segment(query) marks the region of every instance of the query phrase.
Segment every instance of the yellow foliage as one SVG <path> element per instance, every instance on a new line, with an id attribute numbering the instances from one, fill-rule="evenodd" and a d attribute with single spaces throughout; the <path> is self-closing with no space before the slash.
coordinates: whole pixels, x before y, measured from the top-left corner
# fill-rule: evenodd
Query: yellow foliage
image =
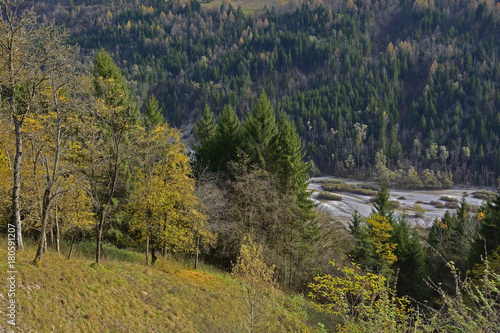
<path id="1" fill-rule="evenodd" d="M 380 258 L 390 264 L 394 263 L 397 259 L 397 256 L 393 253 L 397 246 L 397 244 L 390 242 L 391 232 L 393 228 L 386 218 L 378 214 L 373 214 L 367 218 L 367 222 L 370 228 L 370 237 L 374 243 L 376 247 L 376 251 Z"/>
<path id="2" fill-rule="evenodd" d="M 332 314 L 340 317 L 342 321 L 338 326 L 338 331 L 343 332 L 404 332 L 418 322 L 418 313 L 412 313 L 409 300 L 405 297 L 395 297 L 392 290 L 387 287 L 386 279 L 380 275 L 362 272 L 359 266 L 353 263 L 339 268 L 333 260 L 331 265 L 338 270 L 340 274 L 319 276 L 315 277 L 315 282 L 308 286 L 313 290 L 308 296 L 321 301 L 317 306 L 320 311 Z"/>
<path id="3" fill-rule="evenodd" d="M 195 250 L 195 233 L 201 235 L 204 242 L 211 242 L 213 237 L 207 228 L 207 217 L 199 211 L 199 204 L 194 192 L 194 180 L 191 176 L 191 171 L 188 157 L 185 153 L 187 147 L 181 142 L 179 132 L 167 125 L 161 125 L 149 134 L 143 128 L 137 141 L 141 152 L 139 158 L 140 165 L 135 171 L 135 189 L 132 195 L 130 208 L 134 213 L 136 217 L 134 228 L 141 231 L 144 239 L 148 236 L 155 242 L 167 246 L 170 251 L 188 253 Z"/>

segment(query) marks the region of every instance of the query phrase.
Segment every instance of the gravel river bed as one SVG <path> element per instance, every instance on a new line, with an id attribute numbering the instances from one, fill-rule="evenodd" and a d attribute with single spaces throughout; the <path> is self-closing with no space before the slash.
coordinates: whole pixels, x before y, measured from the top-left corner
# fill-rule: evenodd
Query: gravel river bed
<path id="1" fill-rule="evenodd" d="M 456 210 L 452 208 L 437 208 L 429 203 L 432 201 L 440 202 L 444 204 L 448 203 L 440 198 L 446 196 L 450 198 L 454 198 L 460 202 L 465 193 L 467 202 L 471 205 L 476 206 L 480 206 L 486 201 L 472 197 L 474 192 L 480 190 L 494 191 L 494 188 L 488 187 L 476 187 L 460 185 L 455 185 L 453 188 L 436 190 L 406 190 L 389 188 L 391 199 L 399 202 L 400 207 L 395 210 L 395 215 L 400 216 L 406 214 L 409 221 L 412 227 L 429 228 L 435 219 L 441 219 L 447 210 L 454 214 Z M 348 184 L 356 185 L 361 184 L 368 184 L 364 182 L 333 177 L 316 177 L 312 178 L 308 189 L 313 191 L 312 199 L 316 200 L 319 204 L 318 208 L 347 225 L 347 223 L 356 209 L 364 217 L 371 215 L 373 205 L 370 200 L 371 196 L 357 194 L 346 192 L 330 192 L 342 196 L 342 201 L 324 200 L 317 200 L 318 192 L 323 191 L 322 182 L 329 179 L 341 180 Z M 419 204 L 426 212 L 416 218 L 413 208 L 415 204 Z"/>

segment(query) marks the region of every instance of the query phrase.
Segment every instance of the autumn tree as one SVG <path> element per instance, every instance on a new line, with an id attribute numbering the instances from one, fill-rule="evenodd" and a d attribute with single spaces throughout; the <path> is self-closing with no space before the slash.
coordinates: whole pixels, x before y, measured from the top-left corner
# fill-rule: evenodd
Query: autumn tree
<path id="1" fill-rule="evenodd" d="M 116 193 L 120 178 L 120 174 L 124 166 L 126 143 L 129 135 L 134 128 L 139 118 L 139 113 L 129 89 L 119 69 L 114 63 L 110 55 L 101 49 L 96 55 L 94 61 L 94 90 L 97 101 L 93 109 L 93 113 L 88 123 L 87 138 L 83 143 L 86 154 L 85 158 L 86 168 L 85 173 L 92 199 L 96 221 L 96 262 L 100 263 L 103 230 Z"/>
<path id="2" fill-rule="evenodd" d="M 47 231 L 49 226 L 49 216 L 56 200 L 63 193 L 72 190 L 80 177 L 76 175 L 78 167 L 73 162 L 75 155 L 75 150 L 79 149 L 77 133 L 89 98 L 88 92 L 90 87 L 89 80 L 75 71 L 74 64 L 76 62 L 73 49 L 64 44 L 64 40 L 52 46 L 54 53 L 49 56 L 51 62 L 47 61 L 46 68 L 49 72 L 48 79 L 44 89 L 41 94 L 44 98 L 39 115 L 33 119 L 35 128 L 39 131 L 43 130 L 43 134 L 39 136 L 39 157 L 40 168 L 43 172 L 43 180 L 41 204 L 41 216 L 40 237 L 34 261 L 37 262 L 41 260 Z M 53 36 L 56 40 L 59 36 Z"/>
<path id="3" fill-rule="evenodd" d="M 272 290 L 275 286 L 274 267 L 267 265 L 263 259 L 264 254 L 262 245 L 254 242 L 251 231 L 243 240 L 237 262 L 233 268 L 232 274 L 244 281 L 245 298 L 248 314 L 248 321 L 246 329 L 249 332 L 265 332 L 272 331 L 272 322 L 266 319 L 271 310 L 265 299 L 267 293 L 272 295 Z"/>
<path id="4" fill-rule="evenodd" d="M 206 225 L 206 216 L 200 212 L 198 201 L 194 193 L 194 181 L 191 175 L 191 170 L 188 157 L 185 153 L 186 148 L 181 141 L 179 132 L 166 124 L 158 127 L 150 133 L 143 130 L 137 142 L 140 151 L 137 156 L 137 165 L 134 171 L 135 185 L 131 196 L 130 205 L 136 217 L 133 224 L 133 229 L 138 230 L 146 244 L 146 261 L 149 265 L 148 251 L 152 254 L 152 264 L 156 261 L 155 250 L 166 249 L 172 252 L 191 253 L 195 248 L 195 239 L 198 233 L 205 242 L 211 242 L 212 236 Z"/>
<path id="5" fill-rule="evenodd" d="M 30 6 L 26 8 L 24 0 L 6 0 L 0 2 L 0 68 L 1 66 L 0 77 L 2 89 L 2 109 L 9 113 L 14 131 L 15 143 L 15 151 L 12 168 L 13 175 L 12 194 L 12 222 L 16 228 L 16 245 L 18 249 L 23 249 L 22 229 L 20 209 L 21 174 L 21 163 L 23 151 L 23 135 L 22 131 L 27 117 L 34 111 L 34 107 L 41 92 L 48 80 L 54 67 L 50 64 L 54 59 L 57 47 L 53 47 L 61 42 L 57 30 L 52 24 L 37 24 L 36 8 Z"/>

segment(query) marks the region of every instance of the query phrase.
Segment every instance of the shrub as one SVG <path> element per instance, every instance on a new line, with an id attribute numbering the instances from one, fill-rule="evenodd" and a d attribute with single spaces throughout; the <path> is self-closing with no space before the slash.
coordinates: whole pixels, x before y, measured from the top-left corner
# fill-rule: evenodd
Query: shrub
<path id="1" fill-rule="evenodd" d="M 450 197 L 446 196 L 442 196 L 441 195 L 440 200 L 448 202 L 454 202 L 458 203 L 458 200 L 455 198 Z"/>
<path id="2" fill-rule="evenodd" d="M 415 214 L 415 218 L 416 217 L 420 218 L 424 216 L 425 212 L 425 211 L 420 204 L 417 203 L 413 205 L 413 210 Z"/>
<path id="3" fill-rule="evenodd" d="M 329 183 L 323 183 L 322 187 L 325 191 L 334 192 L 348 192 L 356 194 L 364 195 L 368 196 L 372 195 L 376 195 L 377 191 L 372 190 L 368 189 L 360 188 L 355 187 L 344 182 L 338 183 L 333 183 L 327 182 Z"/>
<path id="4" fill-rule="evenodd" d="M 342 201 L 342 197 L 339 195 L 334 194 L 332 193 L 326 192 L 322 191 L 324 192 L 320 192 L 317 197 L 318 200 L 327 200 L 338 201 Z"/>
<path id="5" fill-rule="evenodd" d="M 436 202 L 435 207 L 438 208 L 445 208 L 445 205 L 441 202 Z"/>
<path id="6" fill-rule="evenodd" d="M 380 186 L 373 184 L 364 183 L 362 184 L 357 185 L 357 188 L 365 189 L 370 190 L 378 191 L 380 188 Z"/>
<path id="7" fill-rule="evenodd" d="M 336 331 L 343 332 L 405 332 L 416 331 L 416 327 L 425 332 L 432 332 L 432 328 L 424 327 L 422 315 L 411 307 L 410 302 L 406 297 L 396 297 L 396 292 L 387 286 L 387 279 L 379 274 L 363 273 L 360 267 L 354 263 L 343 267 L 338 267 L 335 262 L 331 262 L 332 266 L 338 270 L 337 274 L 319 276 L 315 277 L 315 282 L 309 285 L 311 289 L 309 296 L 319 301 L 316 305 L 320 311 L 333 315 L 340 320 Z"/>
<path id="8" fill-rule="evenodd" d="M 458 203 L 454 202 L 448 202 L 444 205 L 446 208 L 455 209 L 458 207 Z"/>
<path id="9" fill-rule="evenodd" d="M 438 201 L 436 201 L 432 200 L 434 201 L 429 202 L 429 204 L 435 206 L 437 208 L 444 208 L 445 206 L 442 202 Z"/>
<path id="10" fill-rule="evenodd" d="M 489 191 L 481 190 L 473 193 L 473 197 L 478 199 L 489 200 L 494 200 L 494 199 L 496 196 L 495 192 Z"/>

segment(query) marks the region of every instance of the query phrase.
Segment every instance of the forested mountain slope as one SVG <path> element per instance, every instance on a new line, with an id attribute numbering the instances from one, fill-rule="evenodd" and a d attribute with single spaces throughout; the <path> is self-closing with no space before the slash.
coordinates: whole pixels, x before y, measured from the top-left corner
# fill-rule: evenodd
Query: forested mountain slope
<path id="1" fill-rule="evenodd" d="M 373 1 L 369 0 L 295 3 L 249 16 L 242 10 L 226 5 L 209 9 L 197 2 L 135 1 L 88 1 L 70 0 L 45 4 L 45 18 L 64 22 L 71 32 L 73 41 L 81 46 L 83 54 L 89 54 L 102 47 L 111 52 L 131 84 L 134 94 L 144 102 L 151 94 L 157 97 L 168 120 L 176 126 L 194 124 L 206 104 L 218 115 L 227 103 L 233 106 L 240 118 L 245 118 L 263 88 L 274 105 L 291 115 L 305 144 L 307 155 L 324 173 L 376 178 L 405 186 L 434 188 L 459 183 L 494 184 L 500 173 L 500 3 L 492 1 Z"/>

